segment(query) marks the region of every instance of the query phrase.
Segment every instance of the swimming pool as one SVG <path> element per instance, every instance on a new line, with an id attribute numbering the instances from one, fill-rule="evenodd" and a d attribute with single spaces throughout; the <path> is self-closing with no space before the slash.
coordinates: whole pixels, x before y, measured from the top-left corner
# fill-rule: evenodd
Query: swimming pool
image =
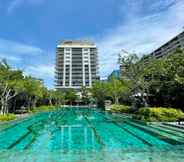
<path id="1" fill-rule="evenodd" d="M 57 111 L 40 113 L 23 120 L 3 125 L 0 126 L 0 162 L 9 162 L 13 161 L 20 162 L 26 161 L 51 162 L 74 162 L 72 161 L 82 162 L 86 161 L 91 162 L 101 161 L 106 162 L 114 161 L 147 162 L 173 162 L 171 161 L 183 162 L 184 156 L 184 131 L 169 126 L 159 125 L 147 125 L 143 123 L 133 121 L 126 116 L 114 114 L 87 108 L 69 108 L 61 109 L 55 110 Z"/>

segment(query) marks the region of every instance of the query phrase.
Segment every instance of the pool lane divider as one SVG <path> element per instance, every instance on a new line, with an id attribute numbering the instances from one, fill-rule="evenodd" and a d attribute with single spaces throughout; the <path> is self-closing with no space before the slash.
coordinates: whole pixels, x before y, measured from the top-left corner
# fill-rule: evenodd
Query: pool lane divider
<path id="1" fill-rule="evenodd" d="M 30 134 L 32 134 L 30 133 L 34 134 L 34 137 L 33 138 L 28 145 L 26 145 L 24 149 L 26 149 L 35 141 L 38 134 L 38 133 L 33 130 L 32 127 L 40 123 L 42 124 L 45 120 L 46 122 L 46 119 L 41 119 L 43 120 L 40 120 L 32 124 L 26 128 L 24 128 L 28 130 L 28 132 L 21 137 L 16 141 L 9 146 L 8 149 L 11 149 L 18 144 L 23 140 Z"/>
<path id="2" fill-rule="evenodd" d="M 102 139 L 101 138 L 98 134 L 92 123 L 89 121 L 87 117 L 83 115 L 85 120 L 86 120 L 90 127 L 93 131 L 96 139 L 97 141 L 100 145 L 100 147 L 101 145 L 103 149 L 105 146 L 105 144 L 104 144 Z"/>
<path id="3" fill-rule="evenodd" d="M 122 127 L 121 125 L 114 121 L 112 121 L 112 123 L 122 129 L 130 134 L 135 137 L 142 142 L 147 145 L 151 147 L 153 146 L 153 145 L 142 138 L 138 136 L 137 135 L 126 128 Z"/>
<path id="4" fill-rule="evenodd" d="M 51 112 L 52 114 L 50 115 L 54 115 L 49 117 L 51 118 L 48 120 L 47 121 L 48 124 L 50 121 L 55 120 L 59 118 L 63 117 L 66 112 L 65 111 L 61 111 L 58 115 L 56 112 Z M 28 149 L 36 140 L 38 138 L 36 138 L 38 135 L 38 133 L 33 130 L 32 131 L 32 126 L 34 126 L 34 124 L 32 125 L 31 126 L 26 129 L 28 129 L 34 134 L 34 138 L 32 139 L 28 145 L 26 145 L 24 149 Z M 54 132 L 52 130 L 51 136 Z M 56 126 L 58 124 L 56 121 Z M 41 120 L 44 121 L 46 120 Z M 53 118 L 54 116 L 54 119 Z"/>
<path id="5" fill-rule="evenodd" d="M 33 120 L 34 117 L 40 118 L 40 114 L 42 113 L 38 113 L 38 114 L 31 115 L 22 119 L 19 119 L 15 121 L 12 121 L 12 124 L 10 121 L 10 125 L 7 127 L 0 130 L 1 134 L 2 133 L 10 129 L 12 129 L 17 126 L 18 126 L 23 123 L 26 122 Z M 9 124 L 8 122 L 7 124 Z"/>
<path id="6" fill-rule="evenodd" d="M 51 130 L 51 135 L 52 137 L 54 133 L 58 131 L 58 129 L 62 128 L 61 127 L 61 123 L 59 124 L 57 120 L 55 120 L 55 124 L 57 129 L 56 129 L 52 131 Z M 60 113 L 61 116 L 58 116 L 57 119 L 59 118 L 59 119 L 63 117 L 64 117 L 64 116 L 66 112 Z M 62 124 L 63 126 L 66 122 L 66 120 L 62 120 Z"/>
<path id="7" fill-rule="evenodd" d="M 36 136 L 38 133 L 31 129 L 32 127 L 38 123 L 42 122 L 41 121 L 37 121 L 39 122 L 34 123 L 26 128 L 24 128 L 28 130 L 29 131 L 15 142 L 8 147 L 8 149 L 11 149 L 18 144 L 23 140 L 31 133 L 35 134 L 34 135 L 34 137 L 30 142 L 31 144 L 35 141 L 36 137 Z M 24 149 L 28 148 L 27 147 L 26 145 Z M 30 145 L 29 143 L 28 145 Z"/>
<path id="8" fill-rule="evenodd" d="M 7 127 L 2 129 L 0 132 L 2 133 L 17 126 L 20 126 L 18 125 L 24 122 L 28 122 L 26 121 L 30 120 L 31 117 L 29 115 L 29 117 L 22 119 L 17 120 L 15 123 L 11 123 L 10 126 Z M 7 122 L 7 124 L 8 124 L 8 123 Z"/>
<path id="9" fill-rule="evenodd" d="M 38 135 L 39 134 L 32 129 L 32 128 L 35 124 L 34 122 L 34 124 L 28 127 L 27 129 L 34 134 L 34 138 L 32 139 L 28 145 L 26 145 L 24 149 L 28 149 L 36 140 L 36 138 Z M 60 117 L 61 114 L 62 114 L 62 116 L 64 116 L 64 112 L 63 114 L 61 113 L 58 114 L 60 115 L 55 116 L 53 117 L 57 117 L 55 119 L 59 117 Z M 50 120 L 47 120 L 47 121 L 47 123 L 51 121 L 52 120 L 53 120 L 52 116 L 50 116 Z M 44 120 L 39 121 L 36 123 L 42 122 L 43 124 L 43 121 L 46 121 L 46 119 Z M 55 113 L 56 112 L 52 112 L 50 113 Z M 52 115 L 53 114 L 51 114 L 51 115 Z"/>
<path id="10" fill-rule="evenodd" d="M 101 114 L 100 114 L 103 118 L 107 120 L 112 122 L 113 124 L 127 132 L 142 142 L 147 145 L 151 147 L 153 146 L 153 145 L 142 138 L 138 136 L 134 133 L 127 129 L 123 127 L 114 120 L 107 118 L 109 117 L 104 116 Z M 124 120 L 126 120 L 125 118 Z"/>
<path id="11" fill-rule="evenodd" d="M 23 140 L 30 134 L 33 133 L 34 135 L 34 136 L 30 142 L 24 147 L 24 149 L 28 149 L 31 145 L 36 139 L 36 138 L 38 135 L 39 134 L 32 129 L 33 126 L 39 124 L 37 123 L 42 123 L 48 119 L 41 119 L 43 120 L 38 120 L 38 121 L 23 129 L 27 129 L 28 131 L 27 133 L 22 136 L 17 140 L 14 142 L 9 146 L 8 147 L 7 149 L 11 149 L 21 142 Z M 11 128 L 15 126 L 17 126 L 23 122 L 28 120 L 30 119 L 24 119 L 24 120 L 17 123 L 12 126 L 8 127 L 6 130 Z M 64 115 L 63 111 L 61 114 L 60 112 L 58 116 L 58 114 L 55 116 L 54 114 L 55 119 L 62 116 L 59 116 L 62 114 L 63 117 Z M 49 122 L 50 120 L 54 120 L 52 119 L 51 119 L 46 122 Z M 52 113 L 54 113 L 53 111 Z"/>
<path id="12" fill-rule="evenodd" d="M 98 134 L 95 128 L 92 123 L 92 121 L 91 123 L 87 116 L 88 115 L 84 114 L 84 112 L 80 114 L 83 116 L 87 123 L 93 131 L 94 134 L 97 141 L 100 145 L 101 146 L 103 147 L 101 148 L 105 147 L 105 145 L 101 138 Z"/>
<path id="13" fill-rule="evenodd" d="M 25 134 L 15 142 L 8 147 L 7 149 L 11 149 L 19 143 L 31 133 L 32 132 L 28 132 Z"/>
<path id="14" fill-rule="evenodd" d="M 132 123 L 134 122 L 125 121 L 126 123 L 139 129 L 147 133 L 151 134 L 151 135 L 156 137 L 172 145 L 183 145 L 184 143 L 168 137 L 160 134 L 151 130 L 149 130 L 142 125 L 143 126 L 136 124 Z"/>

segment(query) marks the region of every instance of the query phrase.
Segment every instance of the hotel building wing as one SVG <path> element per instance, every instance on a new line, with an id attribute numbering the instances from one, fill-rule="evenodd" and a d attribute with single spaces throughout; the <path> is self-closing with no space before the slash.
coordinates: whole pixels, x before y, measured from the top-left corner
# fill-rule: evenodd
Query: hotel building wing
<path id="1" fill-rule="evenodd" d="M 56 61 L 55 81 L 56 85 L 56 89 L 71 89 L 69 88 L 75 89 L 79 89 L 83 86 L 88 87 L 90 88 L 95 80 L 97 79 L 98 73 L 98 65 L 97 48 L 95 44 L 87 41 L 63 41 L 57 46 Z"/>

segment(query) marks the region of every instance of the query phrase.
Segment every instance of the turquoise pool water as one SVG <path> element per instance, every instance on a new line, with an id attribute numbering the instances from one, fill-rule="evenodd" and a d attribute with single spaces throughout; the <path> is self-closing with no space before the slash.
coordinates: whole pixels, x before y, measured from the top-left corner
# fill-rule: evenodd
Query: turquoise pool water
<path id="1" fill-rule="evenodd" d="M 64 109 L 59 109 L 53 112 L 47 112 L 38 114 L 23 120 L 3 125 L 0 126 L 0 162 L 55 162 L 96 162 L 100 161 L 107 162 L 115 161 L 120 162 L 179 162 L 184 162 L 184 131 L 169 126 L 159 125 L 148 125 L 134 121 L 125 116 L 107 113 L 102 111 L 83 108 L 68 108 Z"/>

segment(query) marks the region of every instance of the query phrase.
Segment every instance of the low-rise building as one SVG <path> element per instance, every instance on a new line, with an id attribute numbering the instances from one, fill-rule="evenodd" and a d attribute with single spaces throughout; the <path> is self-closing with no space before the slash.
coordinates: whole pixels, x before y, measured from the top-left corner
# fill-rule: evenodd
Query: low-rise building
<path id="1" fill-rule="evenodd" d="M 151 55 L 152 56 L 157 59 L 158 58 L 160 58 L 169 54 L 175 51 L 179 48 L 184 50 L 184 31 L 182 32 L 176 36 L 166 43 L 164 44 L 160 47 L 152 52 Z"/>

